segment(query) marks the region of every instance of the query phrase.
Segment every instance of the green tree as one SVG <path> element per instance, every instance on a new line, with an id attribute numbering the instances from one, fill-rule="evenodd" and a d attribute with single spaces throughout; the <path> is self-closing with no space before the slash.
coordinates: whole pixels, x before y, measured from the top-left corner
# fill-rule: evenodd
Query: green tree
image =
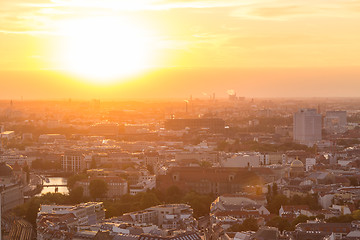
<path id="1" fill-rule="evenodd" d="M 272 186 L 272 192 L 273 196 L 276 196 L 278 193 L 278 187 L 276 183 L 274 182 Z"/>
<path id="2" fill-rule="evenodd" d="M 275 217 L 269 221 L 268 221 L 266 225 L 278 228 L 281 232 L 285 230 L 292 230 L 292 228 L 290 222 L 286 219 L 279 217 L 281 216 L 277 216 Z"/>
<path id="3" fill-rule="evenodd" d="M 244 220 L 242 224 L 235 224 L 231 226 L 228 230 L 228 231 L 233 232 L 250 231 L 257 231 L 259 228 L 257 222 L 258 221 L 254 218 L 248 218 Z"/>
<path id="4" fill-rule="evenodd" d="M 70 190 L 74 187 L 76 182 L 87 178 L 87 175 L 85 174 L 75 174 L 77 175 L 70 176 L 67 180 L 67 185 Z"/>
<path id="5" fill-rule="evenodd" d="M 150 192 L 145 192 L 147 193 L 143 193 L 141 198 L 141 202 L 140 204 L 142 209 L 145 209 L 150 207 L 155 206 L 160 204 L 160 202 L 156 195 L 154 193 Z"/>
<path id="6" fill-rule="evenodd" d="M 288 198 L 284 195 L 280 195 L 282 194 L 274 196 L 273 197 L 269 203 L 268 204 L 267 208 L 270 212 L 274 214 L 278 214 L 280 209 L 282 205 L 287 205 L 288 203 Z"/>
<path id="7" fill-rule="evenodd" d="M 349 223 L 353 221 L 354 219 L 352 215 L 348 214 L 346 215 L 341 215 L 338 217 L 332 217 L 326 220 L 326 222 L 331 223 Z"/>
<path id="8" fill-rule="evenodd" d="M 44 166 L 43 161 L 42 159 L 36 159 L 32 161 L 31 166 L 32 169 L 43 169 Z"/>
<path id="9" fill-rule="evenodd" d="M 108 189 L 107 183 L 103 180 L 99 179 L 95 179 L 90 181 L 89 189 L 90 195 L 93 198 L 91 199 L 96 199 L 105 197 L 106 194 Z"/>
<path id="10" fill-rule="evenodd" d="M 259 227 L 258 228 L 257 220 L 254 218 L 247 218 L 247 220 L 246 218 L 242 224 L 244 231 L 257 231 Z"/>
<path id="11" fill-rule="evenodd" d="M 25 219 L 30 222 L 33 226 L 36 226 L 36 222 L 37 214 L 39 210 L 40 205 L 40 201 L 38 199 L 34 198 L 35 199 L 31 199 L 27 205 L 26 211 L 25 214 Z"/>
<path id="12" fill-rule="evenodd" d="M 70 190 L 69 193 L 70 202 L 73 204 L 77 204 L 83 201 L 83 194 L 84 190 L 83 187 L 79 186 L 77 187 L 76 187 Z"/>
<path id="13" fill-rule="evenodd" d="M 166 191 L 166 202 L 169 203 L 174 203 L 179 202 L 179 200 L 183 197 L 183 193 L 181 191 L 177 186 L 173 185 L 174 186 L 170 186 Z"/>
<path id="14" fill-rule="evenodd" d="M 208 215 L 210 210 L 210 205 L 213 201 L 215 199 L 211 196 L 207 195 L 202 195 L 195 192 L 190 192 L 186 194 L 185 195 L 181 200 L 181 202 L 188 204 L 193 208 L 195 217 L 199 217 L 201 216 Z"/>
<path id="15" fill-rule="evenodd" d="M 299 223 L 303 223 L 307 222 L 307 220 L 311 219 L 305 215 L 300 215 L 292 221 L 292 228 L 294 229 L 297 224 Z"/>

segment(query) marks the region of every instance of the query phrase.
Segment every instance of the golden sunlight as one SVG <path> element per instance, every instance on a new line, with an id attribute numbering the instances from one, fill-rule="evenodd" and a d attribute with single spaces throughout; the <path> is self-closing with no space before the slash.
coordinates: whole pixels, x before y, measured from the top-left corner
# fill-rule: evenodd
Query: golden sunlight
<path id="1" fill-rule="evenodd" d="M 60 31 L 64 37 L 60 51 L 62 62 L 62 67 L 65 71 L 75 75 L 87 81 L 99 84 L 119 82 L 125 78 L 139 73 L 148 67 L 150 55 L 149 41 L 150 39 L 146 32 L 135 24 L 126 19 L 111 17 L 98 17 L 94 18 L 80 19 L 70 20 L 62 23 Z"/>

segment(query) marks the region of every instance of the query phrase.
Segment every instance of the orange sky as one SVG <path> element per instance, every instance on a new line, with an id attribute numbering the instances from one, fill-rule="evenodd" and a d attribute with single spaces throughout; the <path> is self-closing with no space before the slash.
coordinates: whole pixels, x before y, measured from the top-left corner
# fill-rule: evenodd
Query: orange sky
<path id="1" fill-rule="evenodd" d="M 91 98 L 184 97 L 189 95 L 204 96 L 202 92 L 216 92 L 218 96 L 225 96 L 228 89 L 233 89 L 243 96 L 265 97 L 360 96 L 360 32 L 360 0 L 317 0 L 311 1 L 237 0 L 134 0 L 130 1 L 112 0 L 2 0 L 0 4 L 0 98 L 57 98 L 68 97 Z M 100 81 L 108 77 L 113 79 L 112 84 L 100 85 Z"/>

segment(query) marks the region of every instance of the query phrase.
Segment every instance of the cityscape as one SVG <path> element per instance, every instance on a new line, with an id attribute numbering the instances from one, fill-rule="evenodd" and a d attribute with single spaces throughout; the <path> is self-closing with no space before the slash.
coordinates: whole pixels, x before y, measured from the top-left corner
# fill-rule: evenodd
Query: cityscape
<path id="1" fill-rule="evenodd" d="M 230 92 L 228 98 L 216 99 L 215 94 L 209 99 L 189 99 L 185 101 L 133 101 L 103 102 L 99 100 L 83 101 L 68 100 L 64 101 L 1 101 L 1 157 L 0 170 L 2 185 L 1 198 L 3 239 L 286 239 L 358 239 L 360 223 L 360 155 L 359 99 L 252 99 L 236 96 L 236 92 Z"/>
<path id="2" fill-rule="evenodd" d="M 310 1 L 256 0 L 0 0 L 0 240 L 360 240 L 360 33 L 360 0 L 316 0 Z"/>

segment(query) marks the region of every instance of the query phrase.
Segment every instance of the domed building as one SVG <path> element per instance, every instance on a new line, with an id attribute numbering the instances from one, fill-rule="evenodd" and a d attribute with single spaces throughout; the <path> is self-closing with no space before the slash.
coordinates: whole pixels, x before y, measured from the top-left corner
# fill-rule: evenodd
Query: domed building
<path id="1" fill-rule="evenodd" d="M 294 160 L 291 164 L 290 169 L 290 177 L 294 178 L 299 177 L 303 177 L 305 172 L 305 168 L 303 163 L 299 160 L 298 159 Z"/>

